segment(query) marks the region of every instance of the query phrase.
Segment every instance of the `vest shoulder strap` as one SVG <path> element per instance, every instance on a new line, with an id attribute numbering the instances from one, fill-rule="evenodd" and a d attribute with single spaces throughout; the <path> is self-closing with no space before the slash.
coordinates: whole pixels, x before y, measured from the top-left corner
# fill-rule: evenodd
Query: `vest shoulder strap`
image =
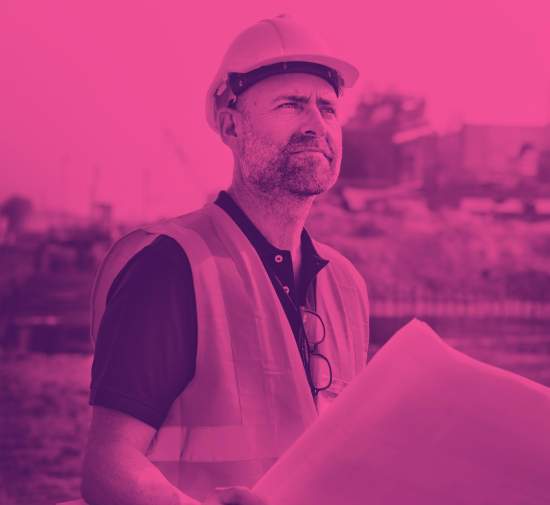
<path id="1" fill-rule="evenodd" d="M 129 233 L 118 240 L 112 245 L 103 260 L 98 269 L 93 286 L 91 296 L 91 323 L 90 327 L 92 342 L 95 344 L 101 318 L 105 309 L 106 301 L 108 292 L 115 278 L 132 257 L 154 241 L 157 235 L 149 233 L 142 229 L 138 229 Z"/>
<path id="2" fill-rule="evenodd" d="M 203 215 L 199 210 L 189 214 L 161 221 L 133 230 L 116 241 L 111 247 L 99 267 L 93 285 L 91 296 L 91 313 L 90 330 L 92 342 L 94 345 L 106 305 L 107 295 L 113 282 L 116 277 L 133 257 L 156 239 L 160 235 L 167 235 L 174 239 L 183 247 L 182 243 L 195 244 L 197 248 L 201 248 L 201 237 L 187 227 Z M 193 233 L 193 240 L 184 241 L 183 236 L 187 233 Z"/>

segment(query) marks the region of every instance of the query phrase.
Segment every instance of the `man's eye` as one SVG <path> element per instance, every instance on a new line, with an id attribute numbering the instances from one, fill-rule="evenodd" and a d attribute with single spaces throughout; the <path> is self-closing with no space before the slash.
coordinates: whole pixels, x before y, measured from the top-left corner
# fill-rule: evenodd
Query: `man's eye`
<path id="1" fill-rule="evenodd" d="M 289 108 L 294 109 L 299 107 L 299 104 L 294 102 L 288 102 L 286 103 L 280 104 L 278 108 Z"/>
<path id="2" fill-rule="evenodd" d="M 336 115 L 336 111 L 333 107 L 327 106 L 326 107 L 322 107 L 322 112 L 324 113 L 333 114 L 331 115 Z"/>

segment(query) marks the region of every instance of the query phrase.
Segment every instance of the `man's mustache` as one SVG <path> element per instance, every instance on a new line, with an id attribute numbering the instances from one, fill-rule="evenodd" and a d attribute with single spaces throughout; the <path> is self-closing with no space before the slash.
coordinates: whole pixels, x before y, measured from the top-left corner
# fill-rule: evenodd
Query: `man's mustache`
<path id="1" fill-rule="evenodd" d="M 298 136 L 293 136 L 290 140 L 285 151 L 292 153 L 293 152 L 306 151 L 310 150 L 314 151 L 318 151 L 324 154 L 328 159 L 332 160 L 334 156 L 332 148 L 325 142 L 317 138 L 313 138 L 309 136 L 300 135 Z"/>

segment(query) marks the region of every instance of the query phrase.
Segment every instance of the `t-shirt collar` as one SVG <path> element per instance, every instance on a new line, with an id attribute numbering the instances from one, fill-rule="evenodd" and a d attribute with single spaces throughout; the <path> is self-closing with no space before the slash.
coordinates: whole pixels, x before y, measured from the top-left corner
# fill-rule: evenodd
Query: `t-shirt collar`
<path id="1" fill-rule="evenodd" d="M 235 222 L 251 243 L 264 263 L 278 254 L 291 254 L 286 250 L 280 249 L 272 245 L 230 195 L 225 191 L 221 191 L 216 199 L 214 203 L 223 209 Z M 301 236 L 302 260 L 309 264 L 314 263 L 318 271 L 330 262 L 319 255 L 307 230 L 303 228 Z"/>

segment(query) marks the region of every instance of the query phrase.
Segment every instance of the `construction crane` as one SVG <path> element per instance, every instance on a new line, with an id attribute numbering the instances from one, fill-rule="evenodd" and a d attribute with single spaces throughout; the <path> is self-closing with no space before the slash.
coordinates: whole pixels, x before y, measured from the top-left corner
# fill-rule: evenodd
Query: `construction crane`
<path id="1" fill-rule="evenodd" d="M 211 192 L 206 185 L 205 180 L 195 169 L 192 163 L 189 163 L 189 159 L 185 151 L 172 130 L 165 126 L 162 130 L 164 138 L 168 145 L 170 146 L 184 170 L 190 174 L 192 182 L 195 184 L 205 197 L 209 196 Z"/>

